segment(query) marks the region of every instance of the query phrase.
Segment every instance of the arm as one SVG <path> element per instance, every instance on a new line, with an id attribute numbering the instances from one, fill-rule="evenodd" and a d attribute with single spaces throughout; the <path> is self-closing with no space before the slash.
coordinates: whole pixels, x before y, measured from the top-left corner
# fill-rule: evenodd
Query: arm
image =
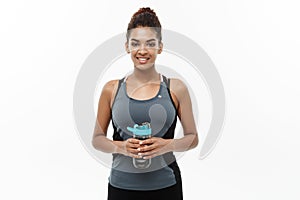
<path id="1" fill-rule="evenodd" d="M 110 81 L 105 84 L 102 90 L 98 104 L 97 118 L 96 119 L 93 137 L 92 142 L 93 147 L 98 150 L 109 153 L 114 153 L 117 151 L 117 147 L 118 146 L 114 145 L 113 141 L 106 138 L 107 132 L 108 127 L 111 119 L 111 111 L 110 106 L 112 91 L 113 91 L 115 86 L 114 81 Z"/>
<path id="2" fill-rule="evenodd" d="M 198 144 L 198 136 L 196 127 L 193 114 L 192 105 L 192 104 L 188 90 L 186 86 L 181 80 L 177 79 L 172 79 L 172 86 L 170 83 L 170 88 L 171 92 L 173 92 L 176 97 L 178 101 L 178 106 L 177 110 L 178 112 L 178 116 L 181 122 L 184 134 L 184 137 L 183 137 L 179 139 L 172 139 L 170 142 L 170 151 L 186 151 L 190 149 L 195 148 Z"/>
<path id="3" fill-rule="evenodd" d="M 92 141 L 92 144 L 94 148 L 100 151 L 108 153 L 122 153 L 122 154 L 134 157 L 139 157 L 133 153 L 137 153 L 136 149 L 139 141 L 132 138 L 126 141 L 113 141 L 106 137 L 108 128 L 111 118 L 111 105 L 113 101 L 113 96 L 115 95 L 118 84 L 118 80 L 113 80 L 106 83 L 103 88 L 99 99 L 97 115 Z"/>

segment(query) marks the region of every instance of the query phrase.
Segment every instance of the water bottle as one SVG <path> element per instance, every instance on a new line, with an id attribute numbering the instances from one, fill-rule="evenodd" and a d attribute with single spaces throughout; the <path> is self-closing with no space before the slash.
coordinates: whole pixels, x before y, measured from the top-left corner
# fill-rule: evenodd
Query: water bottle
<path id="1" fill-rule="evenodd" d="M 127 130 L 131 131 L 133 133 L 133 137 L 140 140 L 144 140 L 150 138 L 151 136 L 151 129 L 150 124 L 149 122 L 145 122 L 141 125 L 135 124 L 133 128 L 131 127 L 127 127 Z M 135 158 L 133 158 L 133 163 L 134 167 L 140 169 L 144 169 L 148 168 L 151 164 L 151 159 Z"/>

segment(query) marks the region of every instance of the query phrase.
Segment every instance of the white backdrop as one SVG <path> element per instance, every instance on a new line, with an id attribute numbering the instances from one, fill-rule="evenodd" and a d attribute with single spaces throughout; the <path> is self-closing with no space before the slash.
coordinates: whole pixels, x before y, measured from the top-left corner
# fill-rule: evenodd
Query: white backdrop
<path id="1" fill-rule="evenodd" d="M 83 62 L 92 51 L 103 42 L 115 35 L 125 31 L 131 16 L 139 7 L 150 6 L 155 10 L 164 28 L 182 33 L 198 43 L 208 54 L 215 64 L 221 76 L 225 89 L 227 104 L 226 120 L 222 136 L 213 152 L 205 160 L 198 160 L 196 155 L 199 149 L 192 150 L 178 161 L 182 171 L 184 196 L 188 200 L 200 199 L 211 200 L 223 199 L 244 200 L 284 199 L 295 200 L 300 198 L 299 186 L 300 182 L 299 136 L 300 132 L 299 124 L 300 102 L 299 60 L 300 46 L 299 5 L 297 1 L 261 0 L 163 1 L 114 0 L 110 1 L 45 1 L 19 1 L 0 2 L 0 85 L 1 97 L 0 112 L 1 126 L 0 155 L 1 161 L 0 182 L 1 186 L 0 199 L 30 199 L 34 200 L 43 199 L 106 199 L 108 169 L 96 161 L 84 148 L 76 132 L 72 113 L 74 82 Z"/>

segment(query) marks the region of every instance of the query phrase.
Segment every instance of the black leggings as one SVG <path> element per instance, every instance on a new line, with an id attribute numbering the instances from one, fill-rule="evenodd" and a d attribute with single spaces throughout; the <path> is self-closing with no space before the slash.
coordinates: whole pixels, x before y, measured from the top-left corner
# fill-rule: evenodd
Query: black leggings
<path id="1" fill-rule="evenodd" d="M 181 180 L 174 185 L 169 187 L 156 190 L 147 191 L 129 190 L 117 188 L 109 184 L 108 185 L 108 200 L 183 200 L 182 187 L 182 185 Z"/>

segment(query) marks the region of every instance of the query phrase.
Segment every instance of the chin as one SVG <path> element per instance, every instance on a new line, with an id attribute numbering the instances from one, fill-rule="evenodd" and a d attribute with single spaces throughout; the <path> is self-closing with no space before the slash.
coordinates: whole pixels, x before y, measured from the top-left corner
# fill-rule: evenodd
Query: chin
<path id="1" fill-rule="evenodd" d="M 136 63 L 135 66 L 137 68 L 143 70 L 149 69 L 154 67 L 154 63 L 150 63 L 144 64 Z"/>

